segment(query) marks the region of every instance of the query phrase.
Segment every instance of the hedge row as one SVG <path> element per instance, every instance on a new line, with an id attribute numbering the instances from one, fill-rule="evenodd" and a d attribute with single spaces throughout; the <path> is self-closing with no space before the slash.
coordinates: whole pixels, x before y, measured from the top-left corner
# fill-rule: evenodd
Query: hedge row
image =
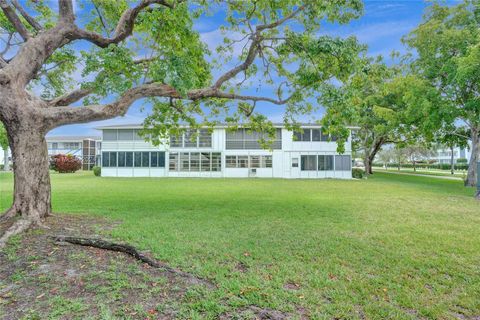
<path id="1" fill-rule="evenodd" d="M 447 163 L 441 163 L 429 164 L 423 163 L 419 163 L 415 165 L 415 167 L 421 169 L 432 169 L 449 170 L 451 169 L 451 165 Z M 468 170 L 468 164 L 464 163 L 458 163 L 454 165 L 455 170 Z M 401 164 L 400 166 L 403 168 L 414 168 L 413 164 L 409 163 L 407 164 Z M 392 168 L 393 167 L 398 167 L 398 163 L 390 163 L 389 162 L 388 167 Z M 383 163 L 373 163 L 374 168 L 375 167 L 383 167 Z"/>

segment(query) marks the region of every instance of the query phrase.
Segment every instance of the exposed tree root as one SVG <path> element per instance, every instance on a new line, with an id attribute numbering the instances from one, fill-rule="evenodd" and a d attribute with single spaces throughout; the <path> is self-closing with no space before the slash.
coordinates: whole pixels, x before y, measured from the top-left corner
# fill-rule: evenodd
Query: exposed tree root
<path id="1" fill-rule="evenodd" d="M 189 280 L 195 284 L 203 284 L 213 288 L 213 283 L 179 270 L 175 269 L 157 261 L 147 256 L 138 250 L 133 246 L 126 244 L 120 244 L 100 239 L 76 237 L 60 235 L 58 236 L 50 236 L 54 241 L 62 243 L 69 243 L 77 245 L 86 246 L 107 250 L 125 253 L 150 266 L 155 268 L 164 270 L 170 273 L 184 278 Z"/>
<path id="2" fill-rule="evenodd" d="M 34 222 L 33 220 L 27 219 L 21 219 L 13 223 L 13 225 L 8 228 L 0 238 L 0 249 L 4 248 L 9 238 L 20 233 L 21 233 L 31 227 Z"/>
<path id="3" fill-rule="evenodd" d="M 12 218 L 16 217 L 18 213 L 15 207 L 13 206 L 6 211 L 0 216 L 0 223 L 3 222 L 4 222 Z"/>

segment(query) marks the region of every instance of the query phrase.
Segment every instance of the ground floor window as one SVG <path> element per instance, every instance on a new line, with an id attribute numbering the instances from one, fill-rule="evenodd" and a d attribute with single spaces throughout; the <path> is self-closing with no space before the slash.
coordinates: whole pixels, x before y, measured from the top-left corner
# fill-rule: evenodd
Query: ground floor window
<path id="1" fill-rule="evenodd" d="M 140 167 L 165 168 L 165 152 L 137 152 L 122 151 L 118 152 L 102 152 L 102 167 L 118 167 L 122 168 L 129 167 Z"/>
<path id="2" fill-rule="evenodd" d="M 334 156 L 332 155 L 319 155 L 318 158 L 318 170 L 321 171 L 330 171 L 334 170 Z"/>
<path id="3" fill-rule="evenodd" d="M 351 169 L 351 157 L 348 155 L 336 155 L 335 158 L 335 170 L 340 171 L 350 171 Z"/>
<path id="4" fill-rule="evenodd" d="M 301 170 L 304 171 L 341 171 L 347 171 L 351 170 L 351 156 L 349 155 L 301 155 Z M 292 158 L 292 167 L 293 165 L 293 160 L 297 158 Z"/>
<path id="5" fill-rule="evenodd" d="M 317 156 L 315 155 L 302 155 L 301 158 L 301 170 L 304 171 L 316 171 L 317 169 Z"/>
<path id="6" fill-rule="evenodd" d="M 221 171 L 221 153 L 200 152 L 183 152 L 179 153 L 169 153 L 169 171 L 183 171 L 196 172 Z"/>
<path id="7" fill-rule="evenodd" d="M 273 163 L 272 156 L 268 155 L 263 155 L 257 156 L 259 155 L 248 156 L 238 155 L 226 155 L 226 167 L 229 168 L 272 168 Z"/>
<path id="8" fill-rule="evenodd" d="M 161 167 L 161 168 L 165 167 L 165 152 L 151 152 L 150 155 L 150 166 L 153 167 Z"/>
<path id="9" fill-rule="evenodd" d="M 102 157 L 102 166 L 105 167 L 116 167 L 117 165 L 117 152 L 103 152 Z"/>

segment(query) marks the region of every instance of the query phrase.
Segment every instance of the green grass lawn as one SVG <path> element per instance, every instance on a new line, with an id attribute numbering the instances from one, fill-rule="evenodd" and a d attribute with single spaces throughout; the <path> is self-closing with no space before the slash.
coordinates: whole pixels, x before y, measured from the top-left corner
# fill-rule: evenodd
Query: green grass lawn
<path id="1" fill-rule="evenodd" d="M 462 187 L 462 182 L 431 178 L 377 173 L 366 181 L 252 179 L 99 178 L 90 173 L 75 174 L 52 174 L 54 211 L 58 213 L 79 213 L 106 217 L 124 222 L 112 232 L 114 237 L 151 251 L 155 257 L 181 269 L 212 280 L 219 288 L 209 292 L 192 291 L 188 307 L 192 318 L 199 314 L 214 318 L 227 307 L 231 310 L 251 304 L 295 313 L 300 308 L 307 310 L 311 318 L 330 318 L 407 319 L 422 317 L 439 319 L 480 316 L 480 202 L 473 199 L 474 189 Z M 11 198 L 12 176 L 4 174 L 0 176 L 1 208 L 6 209 Z"/>
<path id="2" fill-rule="evenodd" d="M 449 170 L 429 169 L 418 169 L 415 171 L 411 168 L 401 168 L 400 173 L 419 174 L 424 175 L 441 176 L 450 177 L 454 177 L 459 179 L 463 179 L 466 177 L 467 173 L 466 171 L 455 171 L 453 176 Z M 373 167 L 374 172 L 390 172 L 397 173 L 399 169 L 392 167 L 388 168 L 388 171 L 383 168 L 377 167 Z"/>

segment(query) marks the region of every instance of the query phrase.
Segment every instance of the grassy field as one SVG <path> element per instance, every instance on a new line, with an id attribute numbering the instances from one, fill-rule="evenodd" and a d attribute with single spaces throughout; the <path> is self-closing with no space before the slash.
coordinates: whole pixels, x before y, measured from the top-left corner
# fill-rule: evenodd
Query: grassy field
<path id="1" fill-rule="evenodd" d="M 106 217 L 124 222 L 113 231 L 112 236 L 150 251 L 157 258 L 181 269 L 212 280 L 219 288 L 208 292 L 191 291 L 187 307 L 191 317 L 216 317 L 227 309 L 233 310 L 249 304 L 290 312 L 304 310 L 312 319 L 325 318 L 411 319 L 420 317 L 442 319 L 480 316 L 480 203 L 473 199 L 474 190 L 462 187 L 462 182 L 431 178 L 377 173 L 371 179 L 360 181 L 249 179 L 197 179 L 99 178 L 90 173 L 52 174 L 54 212 L 70 214 L 77 213 Z M 5 210 L 11 198 L 12 176 L 4 174 L 0 176 L 1 206 Z"/>

